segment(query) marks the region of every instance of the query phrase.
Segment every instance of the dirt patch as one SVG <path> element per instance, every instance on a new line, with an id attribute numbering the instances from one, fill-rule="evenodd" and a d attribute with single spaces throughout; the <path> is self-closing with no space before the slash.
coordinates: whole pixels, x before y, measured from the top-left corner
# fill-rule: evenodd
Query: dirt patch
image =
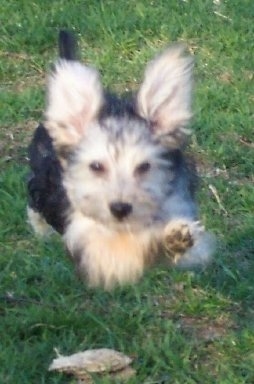
<path id="1" fill-rule="evenodd" d="M 27 162 L 27 148 L 32 137 L 33 133 L 39 123 L 33 120 L 31 120 L 21 124 L 19 123 L 14 126 L 5 126 L 1 127 L 0 140 L 0 158 L 3 163 L 7 163 L 13 161 L 21 161 Z"/>
<path id="2" fill-rule="evenodd" d="M 218 318 L 213 320 L 206 317 L 200 317 L 182 316 L 178 321 L 178 327 L 183 330 L 183 332 L 193 337 L 198 340 L 209 342 L 223 337 L 231 330 L 235 329 L 236 327 L 232 320 L 227 316 L 222 316 Z"/>

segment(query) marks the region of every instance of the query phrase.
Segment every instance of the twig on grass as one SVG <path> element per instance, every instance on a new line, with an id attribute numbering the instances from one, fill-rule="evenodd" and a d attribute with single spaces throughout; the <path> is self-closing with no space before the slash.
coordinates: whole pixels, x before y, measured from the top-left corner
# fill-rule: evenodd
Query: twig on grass
<path id="1" fill-rule="evenodd" d="M 223 205 L 220 198 L 217 190 L 213 185 L 209 184 L 208 187 L 212 193 L 219 206 L 219 207 L 223 213 L 227 216 L 228 216 L 228 212 L 227 211 Z"/>

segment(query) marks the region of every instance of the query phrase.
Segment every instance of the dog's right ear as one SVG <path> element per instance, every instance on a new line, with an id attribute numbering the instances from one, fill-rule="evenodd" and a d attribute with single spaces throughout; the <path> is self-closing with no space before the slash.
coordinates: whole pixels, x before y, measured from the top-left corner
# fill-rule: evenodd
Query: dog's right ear
<path id="1" fill-rule="evenodd" d="M 146 70 L 144 79 L 137 96 L 137 110 L 141 117 L 148 121 L 152 131 L 157 137 L 163 141 L 164 145 L 175 148 L 181 147 L 184 143 L 187 137 L 190 132 L 187 127 L 192 114 L 191 109 L 192 83 L 192 78 L 193 60 L 191 56 L 184 54 L 184 47 L 179 45 L 175 45 L 164 52 L 149 63 Z"/>
<path id="2" fill-rule="evenodd" d="M 83 65 L 77 61 L 59 60 L 56 65 L 54 70 L 49 77 L 48 82 L 48 104 L 46 110 L 46 120 L 45 125 L 50 135 L 57 150 L 72 148 L 80 141 L 85 134 L 87 128 L 97 117 L 99 111 L 103 103 L 103 91 L 98 72 L 93 68 Z"/>

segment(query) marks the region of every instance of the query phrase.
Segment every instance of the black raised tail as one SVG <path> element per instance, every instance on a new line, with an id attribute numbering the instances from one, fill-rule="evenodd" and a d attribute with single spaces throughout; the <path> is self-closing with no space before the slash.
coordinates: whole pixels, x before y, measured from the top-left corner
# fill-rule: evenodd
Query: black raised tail
<path id="1" fill-rule="evenodd" d="M 69 31 L 65 30 L 61 30 L 59 33 L 58 41 L 59 47 L 59 55 L 61 59 L 70 60 L 77 60 L 77 42 L 73 33 Z"/>

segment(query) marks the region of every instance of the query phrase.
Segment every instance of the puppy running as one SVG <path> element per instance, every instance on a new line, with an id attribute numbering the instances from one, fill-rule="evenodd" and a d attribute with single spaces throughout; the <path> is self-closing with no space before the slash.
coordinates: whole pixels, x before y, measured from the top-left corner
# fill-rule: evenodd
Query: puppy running
<path id="1" fill-rule="evenodd" d="M 142 275 L 145 267 L 164 258 L 181 265 L 205 264 L 209 260 L 213 250 L 211 237 L 198 222 L 197 207 L 194 197 L 195 176 L 184 157 L 183 149 L 190 133 L 188 126 L 191 116 L 192 77 L 193 61 L 191 56 L 184 54 L 183 47 L 177 45 L 167 49 L 147 66 L 142 84 L 136 94 L 131 97 L 118 97 L 103 90 L 98 71 L 76 60 L 74 38 L 67 32 L 59 32 L 60 57 L 48 79 L 47 104 L 44 123 L 37 128 L 29 150 L 30 164 L 32 171 L 28 184 L 29 196 L 28 216 L 35 231 L 42 234 L 50 227 L 59 232 L 80 274 L 86 277 L 90 286 L 102 285 L 107 290 L 115 285 L 136 282 Z"/>

